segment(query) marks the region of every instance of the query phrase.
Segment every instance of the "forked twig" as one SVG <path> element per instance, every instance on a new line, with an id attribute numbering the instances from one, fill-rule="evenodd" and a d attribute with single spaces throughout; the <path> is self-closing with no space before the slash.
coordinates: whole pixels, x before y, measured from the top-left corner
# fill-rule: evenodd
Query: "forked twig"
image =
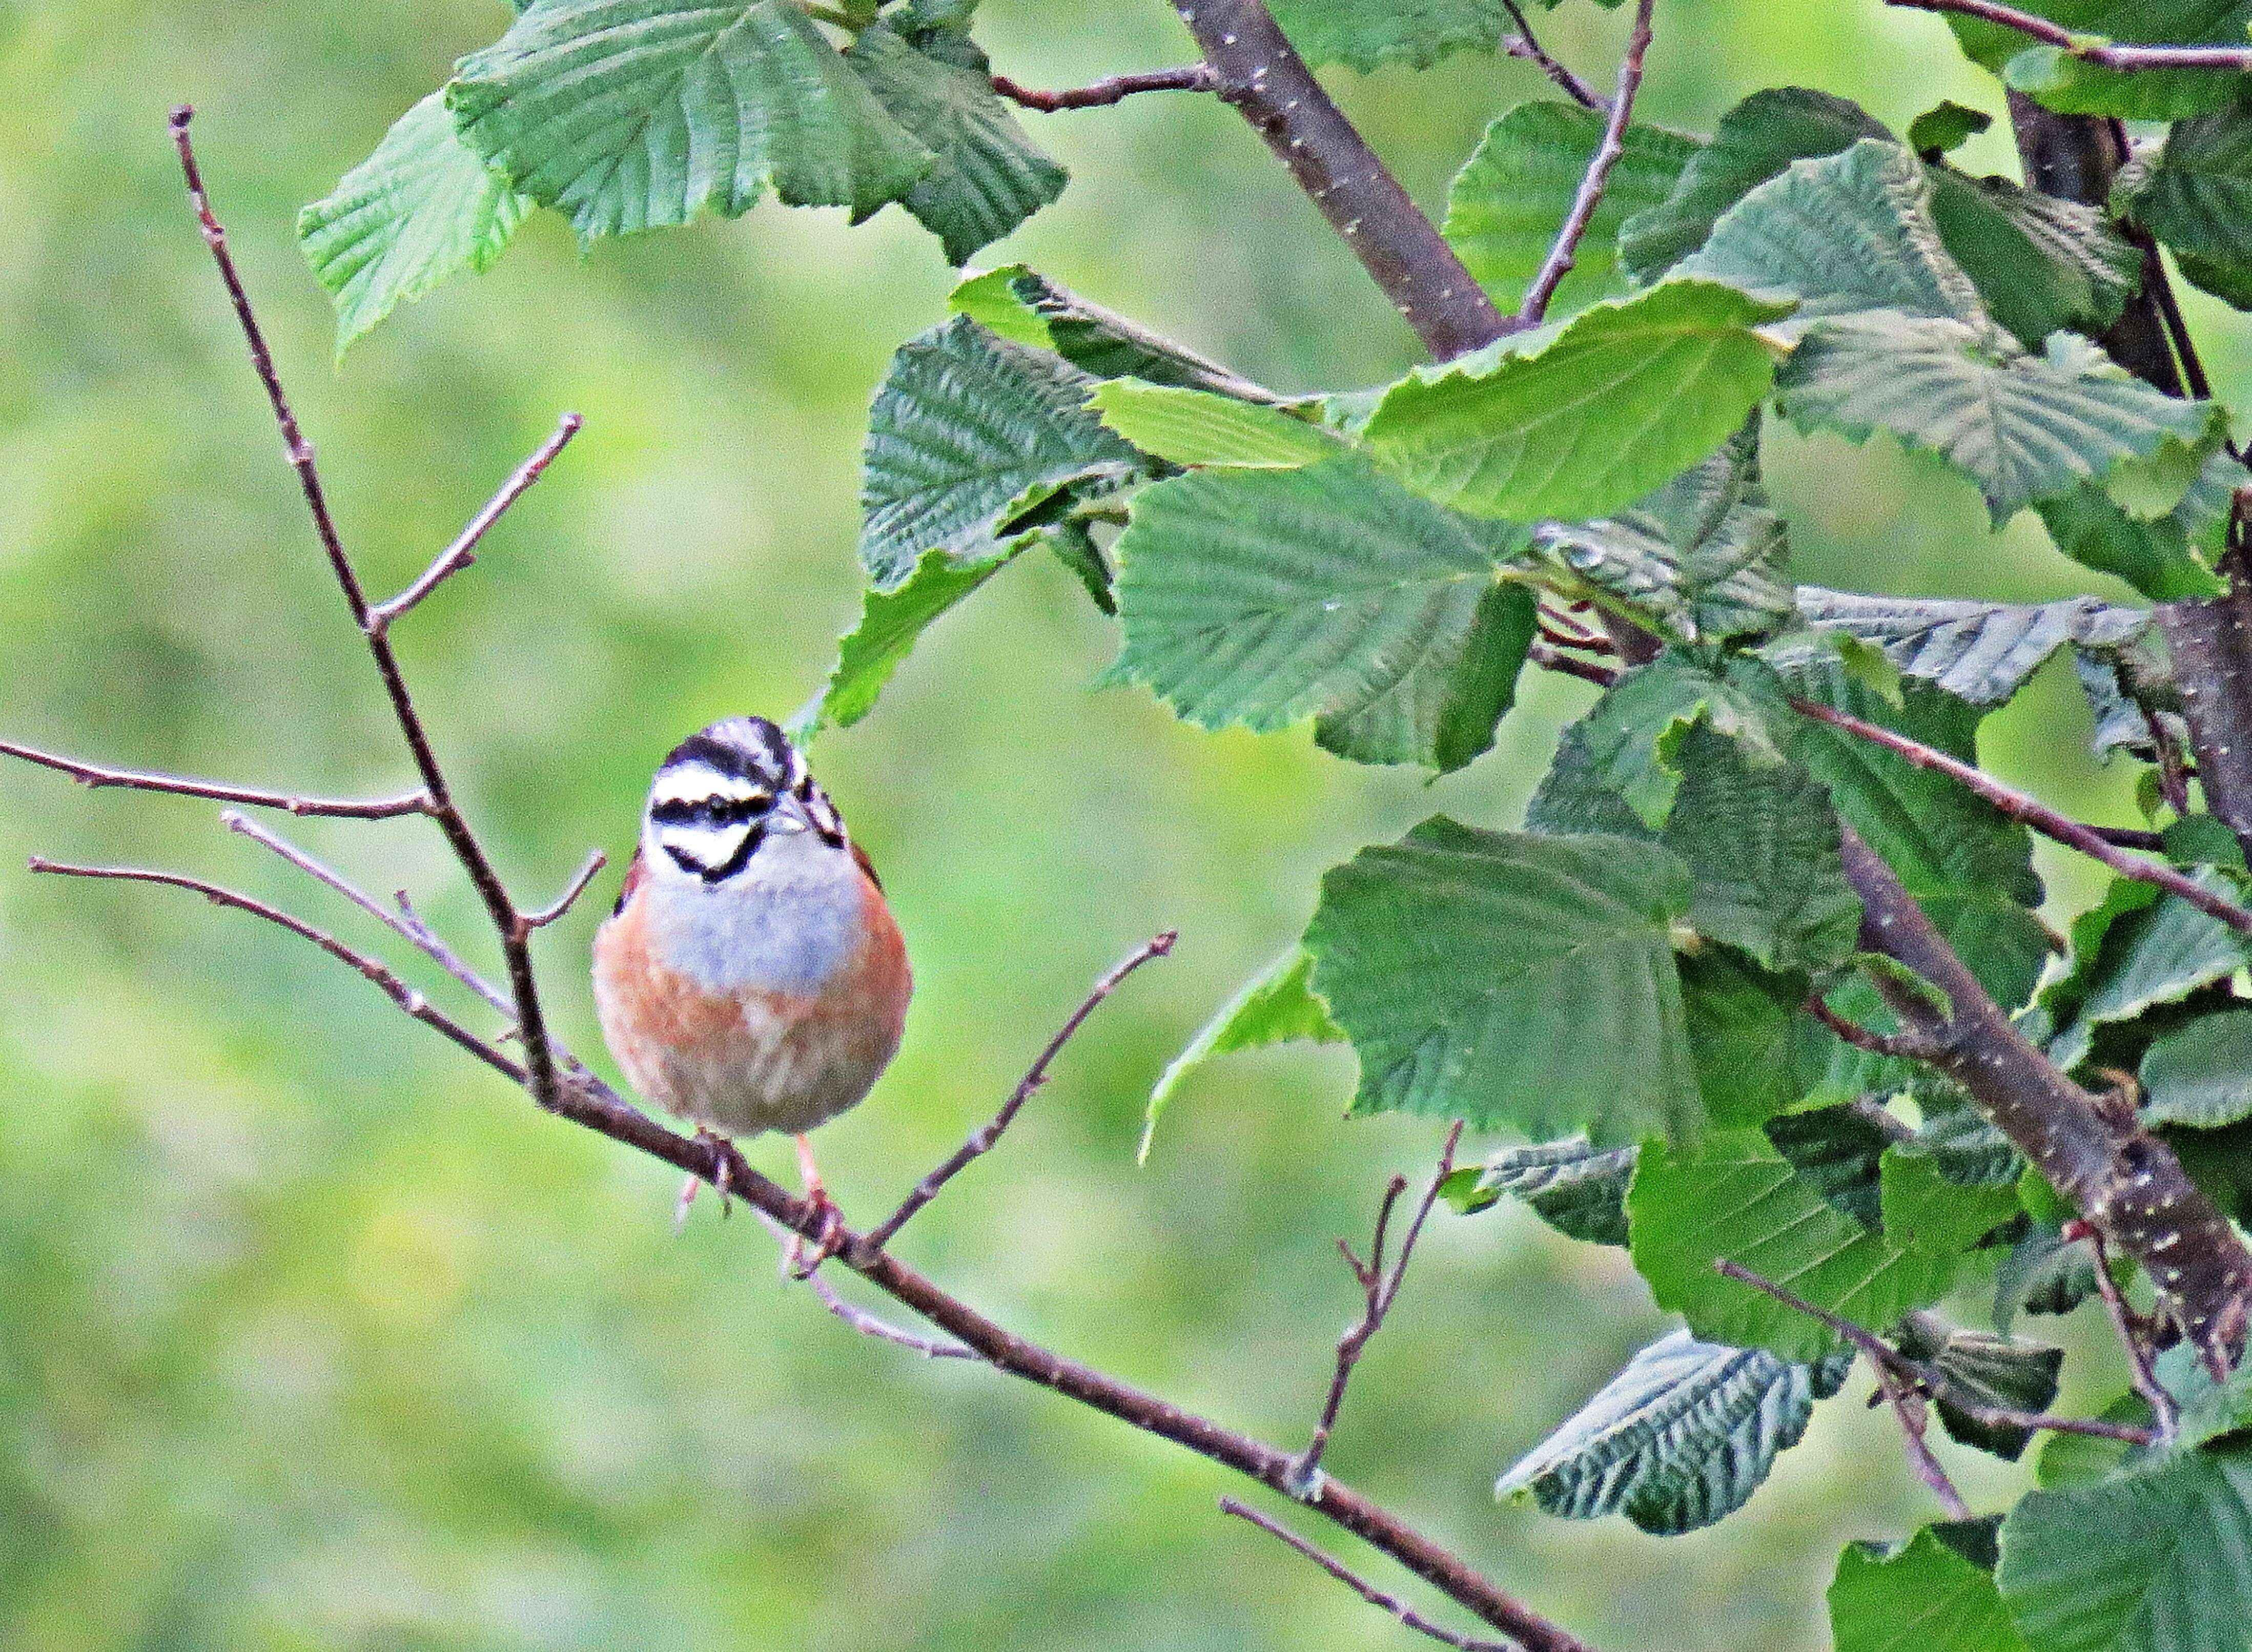
<path id="1" fill-rule="evenodd" d="M 154 772 L 92 764 L 14 742 L 0 740 L 0 753 L 67 775 L 93 789 L 113 787 L 171 795 L 185 795 L 286 812 L 294 816 L 377 820 L 429 812 L 429 796 L 421 790 L 392 797 L 362 800 L 319 798 Z"/>
<path id="2" fill-rule="evenodd" d="M 2110 1271 L 2108 1249 L 2100 1230 L 2082 1218 L 2066 1224 L 2061 1232 L 2067 1242 L 2083 1238 L 2089 1243 L 2093 1257 L 2096 1286 L 2129 1362 L 2130 1387 L 2151 1408 L 2158 1440 L 2172 1440 L 2179 1429 L 2179 1408 L 2173 1396 L 2158 1379 L 2145 1335 Z"/>
<path id="3" fill-rule="evenodd" d="M 1577 249 L 1600 204 L 1611 171 L 1623 154 L 1624 135 L 1641 82 L 1651 38 L 1655 0 L 1638 0 L 1633 29 L 1619 69 L 1616 87 L 1601 140 L 1550 250 L 1524 299 L 1517 319 L 1527 326 L 1540 323 L 1557 288 L 1575 261 Z"/>
<path id="4" fill-rule="evenodd" d="M 2048 18 L 1988 0 L 1886 0 L 1887 3 L 1899 8 L 1959 15 L 2009 28 L 2091 64 L 2122 72 L 2190 68 L 2243 72 L 2252 69 L 2252 49 L 2214 45 L 2123 45 L 2066 29 Z"/>
<path id="5" fill-rule="evenodd" d="M 860 1241 L 870 1255 L 883 1249 L 910 1219 L 934 1198 L 947 1183 L 994 1145 L 1029 1100 L 1045 1082 L 1053 1060 L 1094 1011 L 1130 974 L 1145 963 L 1170 953 L 1178 935 L 1170 929 L 1147 941 L 1100 978 L 1084 1000 L 1056 1032 L 995 1115 L 971 1134 L 950 1156 L 922 1178 L 893 1212 Z"/>
<path id="6" fill-rule="evenodd" d="M 526 931 L 546 927 L 557 921 L 569 912 L 607 863 L 607 856 L 600 849 L 593 850 L 558 899 L 547 907 L 520 914 L 522 925 Z"/>
<path id="7" fill-rule="evenodd" d="M 1502 0 L 1518 32 L 1501 40 L 1499 48 L 1509 56 L 1532 62 L 1571 99 L 1583 108 L 1595 111 L 1606 111 L 1609 105 L 1576 74 L 1542 47 L 1518 0 Z"/>
<path id="8" fill-rule="evenodd" d="M 817 1269 L 797 1274 L 792 1267 L 788 1246 L 798 1237 L 789 1229 L 761 1211 L 761 1221 L 785 1248 L 779 1267 L 782 1279 L 793 1282 L 803 1280 L 829 1312 L 854 1330 L 872 1338 L 903 1347 L 929 1358 L 980 1359 L 982 1356 L 960 1343 L 921 1336 L 896 1325 L 844 1299 Z"/>
<path id="9" fill-rule="evenodd" d="M 1461 1652 L 1517 1652 L 1507 1643 L 1470 1638 L 1446 1629 L 1423 1617 L 1403 1600 L 1368 1582 L 1331 1555 L 1294 1532 L 1286 1526 L 1230 1496 L 1219 1499 L 1220 1512 L 1243 1520 L 1275 1537 L 1373 1605 L 1393 1615 L 1406 1627 Z"/>

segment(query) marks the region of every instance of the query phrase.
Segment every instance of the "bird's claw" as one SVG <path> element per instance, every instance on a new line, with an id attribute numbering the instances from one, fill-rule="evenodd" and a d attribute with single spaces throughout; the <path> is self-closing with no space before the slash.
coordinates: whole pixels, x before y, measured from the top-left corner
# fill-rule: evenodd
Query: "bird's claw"
<path id="1" fill-rule="evenodd" d="M 806 1201 L 817 1235 L 810 1258 L 807 1253 L 807 1239 L 803 1232 L 794 1234 L 789 1253 L 788 1270 L 792 1280 L 808 1280 L 821 1265 L 842 1249 L 846 1230 L 842 1211 L 817 1185 L 808 1194 Z"/>

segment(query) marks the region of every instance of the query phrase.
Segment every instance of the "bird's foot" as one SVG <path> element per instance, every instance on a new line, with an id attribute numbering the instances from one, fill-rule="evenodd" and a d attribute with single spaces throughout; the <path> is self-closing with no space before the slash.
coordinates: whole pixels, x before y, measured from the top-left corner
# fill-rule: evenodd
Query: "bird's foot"
<path id="1" fill-rule="evenodd" d="M 719 1195 L 723 1219 L 731 1214 L 730 1167 L 732 1143 L 709 1128 L 699 1127 L 696 1133 L 696 1140 L 714 1149 L 716 1170 L 712 1181 Z M 696 1196 L 705 1178 L 692 1170 L 686 1176 L 676 1204 L 673 1228 L 676 1238 L 683 1232 Z"/>
<path id="2" fill-rule="evenodd" d="M 803 1281 L 841 1249 L 846 1232 L 842 1211 L 829 1197 L 820 1177 L 807 1136 L 800 1135 L 796 1138 L 805 1202 L 815 1225 L 816 1237 L 811 1255 L 807 1255 L 807 1237 L 803 1232 L 794 1234 L 788 1255 L 788 1268 L 792 1279 Z"/>

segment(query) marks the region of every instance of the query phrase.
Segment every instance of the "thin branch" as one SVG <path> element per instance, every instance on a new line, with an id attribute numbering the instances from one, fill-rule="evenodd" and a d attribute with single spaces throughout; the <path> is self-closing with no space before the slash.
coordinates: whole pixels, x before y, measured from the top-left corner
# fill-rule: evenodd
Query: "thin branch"
<path id="1" fill-rule="evenodd" d="M 1177 931 L 1164 931 L 1142 945 L 1100 978 L 1086 997 L 1050 1040 L 994 1117 L 974 1131 L 948 1159 L 925 1176 L 893 1213 L 862 1240 L 873 1252 L 881 1250 L 953 1177 L 993 1146 L 1035 1092 L 1045 1083 L 1053 1060 L 1098 1006 L 1132 973 L 1143 964 L 1169 954 L 1178 938 Z"/>
<path id="2" fill-rule="evenodd" d="M 800 1274 L 794 1269 L 787 1247 L 797 1236 L 789 1229 L 761 1211 L 760 1220 L 785 1248 L 778 1269 L 785 1281 L 804 1281 L 824 1308 L 844 1323 L 862 1335 L 907 1349 L 928 1358 L 980 1359 L 975 1350 L 950 1340 L 924 1336 L 894 1324 L 844 1299 L 817 1270 Z M 700 1184 L 692 1172 L 687 1187 L 692 1190 Z"/>
<path id="3" fill-rule="evenodd" d="M 1929 1040 L 1909 1034 L 1880 1034 L 1838 1013 L 1818 994 L 1809 996 L 1803 1007 L 1834 1035 L 1853 1047 L 1880 1057 L 1913 1059 L 1929 1056 L 1934 1048 Z"/>
<path id="4" fill-rule="evenodd" d="M 427 795 L 426 810 L 438 824 L 500 934 L 525 1050 L 529 1089 L 539 1106 L 553 1109 L 559 1100 L 556 1065 L 538 996 L 520 914 L 485 850 L 467 823 L 454 798 L 386 633 L 372 621 L 371 606 L 335 525 L 316 467 L 314 448 L 302 434 L 274 364 L 272 354 L 227 247 L 226 233 L 211 208 L 190 138 L 192 109 L 184 104 L 171 113 L 170 126 L 192 209 L 235 311 L 255 371 L 267 395 L 316 533 L 354 623 L 363 634 Z"/>
<path id="5" fill-rule="evenodd" d="M 1891 1406 L 1898 1421 L 1913 1471 L 1939 1500 L 1945 1513 L 1951 1520 L 1967 1520 L 1972 1513 L 1932 1451 L 1926 1435 L 1928 1414 L 1923 1398 L 1902 1384 L 1881 1362 L 1873 1362 L 1873 1372 L 1880 1392 Z"/>
<path id="6" fill-rule="evenodd" d="M 1615 683 L 1620 674 L 1618 669 L 1560 651 L 1540 641 L 1534 641 L 1528 649 L 1528 657 L 1538 666 L 1607 688 Z"/>
<path id="7" fill-rule="evenodd" d="M 115 787 L 164 794 L 185 795 L 282 811 L 295 816 L 376 820 L 429 812 L 429 798 L 422 790 L 388 798 L 358 800 L 321 798 L 205 781 L 163 773 L 95 765 L 12 742 L 0 740 L 0 753 L 60 772 L 93 789 Z"/>
<path id="8" fill-rule="evenodd" d="M 1952 778 L 2007 816 L 2106 865 L 2119 875 L 2158 886 L 2242 934 L 2252 934 L 2252 913 L 2207 890 L 2172 866 L 2125 852 L 2110 843 L 2095 829 L 2081 824 L 2027 795 L 2003 784 L 1969 763 L 1886 728 L 1812 700 L 1793 697 L 1790 704 L 1802 714 L 1886 747 L 1915 765 Z"/>
<path id="9" fill-rule="evenodd" d="M 1518 31 L 1501 39 L 1500 49 L 1507 55 L 1533 63 L 1566 94 L 1583 108 L 1598 112 L 1609 108 L 1604 100 L 1567 66 L 1543 49 L 1518 0 L 1502 0 Z"/>
<path id="10" fill-rule="evenodd" d="M 1517 318 L 1523 326 L 1538 325 L 1559 285 L 1575 263 L 1577 248 L 1598 207 L 1611 171 L 1623 154 L 1624 135 L 1641 82 L 1651 38 L 1655 0 L 1638 0 L 1633 29 L 1618 72 L 1616 86 L 1603 134 L 1546 260 L 1526 293 Z"/>
<path id="11" fill-rule="evenodd" d="M 553 433 L 516 469 L 454 541 L 416 580 L 390 600 L 370 607 L 366 622 L 372 635 L 386 632 L 392 623 L 427 597 L 441 582 L 474 564 L 476 547 L 484 535 L 536 481 L 582 427 L 583 420 L 577 413 L 565 413 Z"/>
<path id="12" fill-rule="evenodd" d="M 2167 69 L 2211 69 L 2242 72 L 2252 68 L 2252 50 L 2219 45 L 2122 45 L 2066 29 L 2046 17 L 1987 0 L 1885 0 L 1898 8 L 1964 16 L 2008 28 L 2098 66 L 2124 72 Z"/>
<path id="13" fill-rule="evenodd" d="M 1374 1606 L 1390 1614 L 1406 1627 L 1460 1652 L 1515 1652 L 1508 1644 L 1468 1637 L 1447 1629 L 1421 1616 L 1400 1598 L 1385 1592 L 1350 1570 L 1341 1562 L 1270 1517 L 1233 1497 L 1222 1496 L 1218 1503 L 1222 1513 L 1246 1521 L 1279 1540 Z"/>
<path id="14" fill-rule="evenodd" d="M 2148 829 L 2087 823 L 2087 829 L 2107 843 L 2121 848 L 2140 850 L 2151 852 L 2163 852 L 2166 844 L 2163 832 Z"/>
<path id="15" fill-rule="evenodd" d="M 524 1082 L 524 1070 L 492 1045 L 429 1003 L 426 996 L 375 957 L 357 951 L 324 931 L 279 908 L 228 887 L 184 874 L 134 867 L 83 865 L 33 856 L 27 863 L 30 871 L 88 879 L 127 881 L 170 886 L 199 894 L 213 904 L 258 917 L 306 941 L 371 982 L 406 1014 L 441 1032 L 455 1044 L 516 1083 Z"/>
<path id="16" fill-rule="evenodd" d="M 1219 78 L 1207 63 L 1112 75 L 1081 87 L 1060 90 L 1030 89 L 1004 75 L 995 74 L 991 77 L 993 89 L 999 96 L 1038 112 L 1054 112 L 1112 106 L 1137 94 L 1168 91 L 1213 92 L 1219 89 Z"/>
<path id="17" fill-rule="evenodd" d="M 482 997 L 511 1023 L 509 1036 L 514 1036 L 515 1007 L 505 993 L 484 979 L 421 918 L 404 889 L 394 892 L 395 914 L 376 905 L 370 909 L 400 932 L 455 979 Z M 560 1045 L 550 1039 L 560 1059 L 568 1066 L 579 1065 Z"/>
<path id="18" fill-rule="evenodd" d="M 2078 1221 L 2067 1225 L 2062 1233 L 2068 1240 L 2086 1238 L 2092 1250 L 2096 1286 L 2129 1362 L 2131 1389 L 2151 1407 L 2158 1440 L 2171 1441 L 2179 1431 L 2179 1411 L 2174 1398 L 2158 1378 L 2145 1333 L 2110 1274 L 2108 1252 L 2101 1232 L 2089 1223 Z"/>
<path id="19" fill-rule="evenodd" d="M 534 929 L 553 924 L 568 913 L 607 863 L 607 857 L 600 849 L 593 850 L 557 900 L 546 907 L 520 915 L 525 929 Z"/>
<path id="20" fill-rule="evenodd" d="M 1416 1245 L 1442 1187 L 1454 1167 L 1454 1156 L 1464 1129 L 1464 1121 L 1456 1119 L 1449 1131 L 1432 1178 L 1400 1244 L 1396 1259 L 1387 1273 L 1385 1256 L 1387 1232 L 1395 1205 L 1408 1185 L 1406 1177 L 1394 1175 L 1380 1198 L 1367 1263 L 1362 1263 L 1341 1238 L 1338 1246 L 1365 1293 L 1364 1315 L 1338 1339 L 1331 1380 L 1319 1417 L 1308 1444 L 1293 1466 L 1291 1493 L 1303 1498 L 1320 1483 L 1320 1462 L 1335 1427 L 1352 1376 L 1368 1343 L 1380 1330 L 1402 1285 Z"/>

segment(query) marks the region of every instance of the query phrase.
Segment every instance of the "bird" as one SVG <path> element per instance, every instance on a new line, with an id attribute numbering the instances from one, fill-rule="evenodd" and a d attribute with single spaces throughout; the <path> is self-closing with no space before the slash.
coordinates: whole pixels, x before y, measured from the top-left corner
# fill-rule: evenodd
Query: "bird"
<path id="1" fill-rule="evenodd" d="M 621 1071 L 642 1097 L 723 1145 L 771 1131 L 795 1136 L 805 1193 L 822 1222 L 819 1248 L 810 1266 L 794 1244 L 792 1267 L 810 1270 L 834 1251 L 843 1220 L 824 1189 L 807 1134 L 862 1100 L 898 1051 L 913 983 L 902 937 L 870 861 L 782 729 L 763 717 L 740 716 L 713 723 L 676 745 L 657 770 L 643 813 L 639 838 L 612 913 L 597 931 L 593 947 L 594 995 L 602 1035 Z"/>

